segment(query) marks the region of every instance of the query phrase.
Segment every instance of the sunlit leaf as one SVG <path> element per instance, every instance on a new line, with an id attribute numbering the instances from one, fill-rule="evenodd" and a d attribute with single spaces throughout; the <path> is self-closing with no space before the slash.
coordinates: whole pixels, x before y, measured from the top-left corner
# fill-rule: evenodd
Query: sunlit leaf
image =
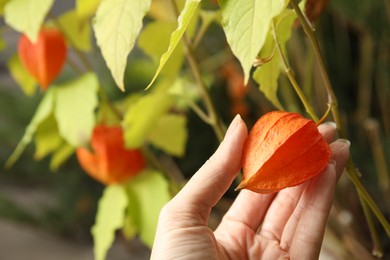
<path id="1" fill-rule="evenodd" d="M 221 0 L 222 16 L 222 23 L 227 40 L 234 54 L 239 60 L 244 71 L 245 83 L 249 80 L 252 65 L 255 59 L 265 42 L 272 19 L 282 11 L 286 4 L 287 0 L 275 0 L 271 1 L 265 0 L 260 0 L 256 1 L 250 0 L 243 0 L 239 1 L 231 0 Z"/>
<path id="2" fill-rule="evenodd" d="M 128 214 L 125 218 L 124 223 L 122 229 L 123 235 L 129 240 L 133 239 L 137 234 L 138 230 L 138 228 L 134 222 L 132 217 L 128 217 L 130 216 Z M 130 209 L 134 209 L 135 208 L 131 206 L 132 202 L 130 200 L 128 206 Z M 135 202 L 134 203 L 135 205 Z"/>
<path id="3" fill-rule="evenodd" d="M 38 1 L 26 0 L 12 0 L 7 3 L 4 10 L 5 18 L 5 22 L 10 26 L 16 30 L 27 35 L 29 39 L 33 42 L 37 41 L 38 34 L 42 24 L 47 14 L 51 8 L 55 0 L 42 0 Z"/>
<path id="4" fill-rule="evenodd" d="M 44 120 L 39 126 L 36 131 L 34 140 L 36 147 L 34 158 L 39 160 L 58 149 L 61 144 L 62 144 L 63 140 L 59 134 L 57 124 L 52 113 L 51 115 Z"/>
<path id="5" fill-rule="evenodd" d="M 189 79 L 181 78 L 177 78 L 170 88 L 168 93 L 177 96 L 181 97 L 187 100 L 188 99 L 195 100 L 199 98 L 199 91 L 197 87 L 193 82 L 188 80 Z"/>
<path id="6" fill-rule="evenodd" d="M 4 9 L 5 5 L 11 0 L 0 0 L 0 15 L 3 15 L 4 13 Z"/>
<path id="7" fill-rule="evenodd" d="M 157 226 L 158 217 L 162 208 L 171 198 L 169 191 L 169 186 L 168 182 L 161 173 L 151 170 L 145 170 L 144 173 L 139 175 L 134 179 L 128 183 L 127 188 L 129 206 L 127 214 L 132 220 L 135 226 L 137 226 L 140 237 L 143 242 L 150 247 L 153 245 L 154 238 Z"/>
<path id="8" fill-rule="evenodd" d="M 257 68 L 253 74 L 253 79 L 258 83 L 260 87 L 260 91 L 262 91 L 268 100 L 278 109 L 282 110 L 283 108 L 281 104 L 277 95 L 278 85 L 278 80 L 280 73 L 280 62 L 279 58 L 274 57 L 270 62 L 266 63 L 260 67 Z"/>
<path id="9" fill-rule="evenodd" d="M 149 84 L 146 88 L 149 88 L 154 82 L 167 62 L 170 57 L 181 40 L 182 37 L 187 29 L 188 25 L 189 25 L 194 14 L 197 10 L 200 0 L 187 0 L 185 6 L 180 15 L 178 19 L 178 27 L 171 35 L 169 46 L 166 52 L 162 56 L 160 60 L 159 65 L 154 76 Z"/>
<path id="10" fill-rule="evenodd" d="M 102 0 L 76 0 L 76 12 L 80 20 L 84 22 L 94 15 L 101 1 Z"/>
<path id="11" fill-rule="evenodd" d="M 169 109 L 173 103 L 174 99 L 173 97 L 167 94 L 161 93 L 151 93 L 141 98 L 127 110 L 123 123 L 123 126 L 125 130 L 125 141 L 126 147 L 131 148 L 137 148 L 142 146 L 150 132 L 151 132 L 157 123 L 157 119 Z"/>
<path id="12" fill-rule="evenodd" d="M 123 84 L 124 73 L 127 61 L 127 57 L 134 45 L 137 37 L 142 27 L 142 21 L 145 14 L 149 8 L 151 0 L 134 0 L 130 1 L 126 0 L 102 0 L 102 1 L 98 8 L 94 23 L 94 30 L 98 45 L 116 83 L 121 90 L 124 91 L 124 82 Z"/>
<path id="13" fill-rule="evenodd" d="M 54 172 L 55 171 L 57 171 L 60 166 L 74 153 L 75 148 L 65 142 L 63 142 L 61 146 L 55 151 L 53 152 L 50 163 L 50 170 Z"/>
<path id="14" fill-rule="evenodd" d="M 63 32 L 66 36 L 68 43 L 72 46 L 82 51 L 88 52 L 92 49 L 91 40 L 91 28 L 89 24 L 84 24 L 75 11 L 71 10 L 62 15 L 58 18 L 58 22 L 63 26 L 60 27 L 64 30 Z"/>
<path id="15" fill-rule="evenodd" d="M 170 36 L 177 26 L 177 22 L 167 21 L 157 21 L 147 25 L 140 35 L 138 42 L 138 46 L 148 55 L 155 61 L 157 66 L 162 55 L 168 49 Z M 161 74 L 166 74 L 170 75 L 175 74 L 179 71 L 183 62 L 183 49 L 178 47 L 173 52 L 170 59 L 169 59 L 164 67 L 161 72 Z M 155 44 L 158 42 L 160 44 Z"/>
<path id="16" fill-rule="evenodd" d="M 186 127 L 186 117 L 182 115 L 167 114 L 160 117 L 156 125 L 153 129 L 148 138 L 149 141 L 155 146 L 174 156 L 183 156 L 185 152 L 187 137 L 188 135 Z"/>
<path id="17" fill-rule="evenodd" d="M 95 224 L 92 228 L 92 233 L 94 241 L 94 254 L 96 260 L 104 260 L 109 249 L 114 241 L 115 237 L 115 231 L 122 227 L 124 220 L 125 212 L 128 202 L 128 200 L 125 189 L 121 186 L 117 185 L 110 185 L 105 188 L 103 195 L 99 201 Z"/>
<path id="18" fill-rule="evenodd" d="M 20 60 L 18 55 L 13 55 L 7 64 L 9 70 L 12 76 L 19 85 L 23 91 L 26 95 L 30 96 L 35 93 L 37 86 L 37 82 L 33 76 L 28 72 L 22 64 Z"/>
<path id="19" fill-rule="evenodd" d="M 24 150 L 26 146 L 30 143 L 39 125 L 52 113 L 54 104 L 54 91 L 49 89 L 40 103 L 32 119 L 29 124 L 26 128 L 25 132 L 22 138 L 19 142 L 16 148 L 7 161 L 5 165 L 8 168 L 12 166 L 20 156 Z"/>
<path id="20" fill-rule="evenodd" d="M 272 57 L 271 61 L 264 64 L 258 67 L 255 71 L 253 75 L 253 79 L 259 84 L 261 90 L 265 95 L 273 104 L 277 108 L 282 110 L 283 108 L 277 96 L 278 84 L 278 80 L 281 70 L 284 66 L 281 62 L 281 58 L 278 52 L 273 34 L 272 27 L 268 34 L 267 39 L 259 55 L 260 58 Z M 286 43 L 291 35 L 292 25 L 296 18 L 296 15 L 294 11 L 290 9 L 285 9 L 279 16 L 274 19 L 277 37 L 280 45 L 285 55 L 286 55 Z"/>
<path id="21" fill-rule="evenodd" d="M 54 112 L 57 121 L 60 134 L 68 143 L 76 147 L 84 145 L 89 141 L 95 122 L 94 110 L 96 109 L 98 102 L 97 98 L 98 82 L 96 75 L 92 73 L 88 73 L 77 79 L 56 87 L 56 104 Z"/>

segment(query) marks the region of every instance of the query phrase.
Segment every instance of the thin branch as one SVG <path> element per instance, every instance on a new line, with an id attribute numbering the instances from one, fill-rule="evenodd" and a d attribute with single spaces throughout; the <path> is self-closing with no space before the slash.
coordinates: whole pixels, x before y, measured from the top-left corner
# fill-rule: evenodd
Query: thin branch
<path id="1" fill-rule="evenodd" d="M 192 74 L 199 89 L 204 103 L 208 112 L 208 120 L 204 122 L 210 125 L 213 129 L 220 143 L 223 139 L 225 132 L 223 125 L 218 115 L 207 88 L 201 75 L 200 69 L 195 57 L 193 46 L 189 37 L 187 33 L 184 33 L 183 37 L 183 41 L 185 49 L 185 55 L 190 68 Z M 177 16 L 179 16 L 179 11 L 174 0 L 171 0 L 172 4 Z"/>
<path id="2" fill-rule="evenodd" d="M 317 39 L 315 35 L 315 29 L 311 25 L 304 13 L 302 12 L 297 3 L 296 0 L 290 0 L 291 5 L 292 5 L 305 32 L 308 37 L 313 49 L 316 58 L 319 65 L 319 69 L 322 77 L 324 81 L 324 85 L 328 95 L 328 103 L 332 105 L 332 114 L 338 128 L 339 133 L 341 138 L 345 138 L 345 134 L 342 125 L 337 105 L 337 99 L 332 88 L 327 71 L 325 65 L 324 59 L 319 46 Z M 388 236 L 390 236 L 390 225 L 374 201 L 368 193 L 361 182 L 358 171 L 355 166 L 351 158 L 349 158 L 346 168 L 349 176 L 354 185 L 357 190 L 359 196 L 363 198 L 362 202 L 367 204 L 380 222 L 384 228 Z M 369 218 L 367 221 L 371 221 Z"/>
<path id="3" fill-rule="evenodd" d="M 310 104 L 308 100 L 306 98 L 297 81 L 287 61 L 287 59 L 283 53 L 283 52 L 277 37 L 275 25 L 274 21 L 272 21 L 272 29 L 273 35 L 279 55 L 280 56 L 285 67 L 285 71 L 294 89 L 302 102 L 304 106 L 306 111 L 315 122 L 319 120 L 313 108 Z"/>
<path id="4" fill-rule="evenodd" d="M 332 87 L 330 81 L 326 68 L 324 59 L 321 52 L 317 38 L 315 36 L 315 30 L 306 16 L 301 10 L 297 4 L 296 0 L 291 0 L 290 2 L 297 15 L 299 20 L 301 23 L 304 30 L 308 37 L 314 51 L 314 54 L 318 63 L 319 63 L 319 68 L 320 74 L 324 82 L 324 85 L 328 95 L 328 104 L 330 104 L 332 108 L 332 114 L 339 131 L 343 137 L 345 135 L 343 130 L 341 127 L 341 120 L 338 111 L 338 106 L 337 99 L 335 95 Z"/>
<path id="5" fill-rule="evenodd" d="M 381 258 L 383 255 L 383 248 L 382 246 L 372 218 L 370 210 L 365 202 L 364 202 L 362 197 L 360 196 L 359 195 L 360 202 L 362 206 L 364 215 L 365 215 L 371 236 L 372 242 L 373 240 L 373 245 L 372 254 L 377 257 Z"/>

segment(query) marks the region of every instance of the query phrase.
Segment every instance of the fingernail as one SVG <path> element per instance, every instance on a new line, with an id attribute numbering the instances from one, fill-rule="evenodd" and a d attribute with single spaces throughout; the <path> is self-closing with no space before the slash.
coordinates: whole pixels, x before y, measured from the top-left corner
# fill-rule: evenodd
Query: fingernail
<path id="1" fill-rule="evenodd" d="M 328 126 L 334 129 L 337 129 L 337 127 L 336 123 L 329 121 L 324 123 L 323 124 Z"/>
<path id="2" fill-rule="evenodd" d="M 241 117 L 238 113 L 232 121 L 225 135 L 225 138 L 224 139 L 230 138 L 231 134 L 232 136 L 233 134 L 237 128 L 241 119 Z"/>
<path id="3" fill-rule="evenodd" d="M 342 142 L 347 144 L 348 146 L 349 148 L 351 144 L 349 140 L 345 139 L 338 139 L 339 142 Z"/>

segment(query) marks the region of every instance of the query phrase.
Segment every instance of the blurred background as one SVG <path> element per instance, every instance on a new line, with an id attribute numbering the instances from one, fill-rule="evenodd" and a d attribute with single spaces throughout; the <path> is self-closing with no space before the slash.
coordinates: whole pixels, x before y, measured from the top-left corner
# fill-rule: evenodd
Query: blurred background
<path id="1" fill-rule="evenodd" d="M 351 143 L 352 157 L 362 175 L 362 181 L 387 219 L 390 219 L 390 183 L 389 179 L 390 143 L 390 2 L 386 0 L 358 1 L 349 0 L 329 0 L 324 2 L 318 13 L 312 12 L 318 38 L 324 54 L 329 74 L 338 99 L 343 122 Z M 84 174 L 73 155 L 57 172 L 50 172 L 48 159 L 34 160 L 34 145 L 31 144 L 16 164 L 9 171 L 0 166 L 0 259 L 93 259 L 90 229 L 94 222 L 98 200 L 102 194 L 103 186 Z M 242 77 L 239 65 L 227 49 L 214 64 L 206 58 L 225 49 L 227 45 L 220 26 L 212 25 L 206 33 L 197 54 L 199 61 L 206 67 L 205 71 L 213 76 L 211 96 L 223 121 L 227 125 L 236 113 L 240 113 L 250 128 L 260 115 L 275 108 L 259 90 L 255 82 L 251 82 L 244 90 L 234 77 Z M 372 259 L 373 244 L 364 214 L 353 186 L 345 173 L 338 186 L 337 195 L 326 233 L 321 259 Z M 15 51 L 16 41 L 20 36 L 2 23 L 1 33 L 6 45 L 0 53 L 0 165 L 3 166 L 22 136 L 42 96 L 39 92 L 28 98 L 10 75 L 6 62 Z M 325 105 L 316 107 L 318 114 L 326 108 L 326 94 L 321 91 L 322 81 L 305 35 L 297 22 L 288 47 L 290 63 L 300 81 L 314 82 L 303 86 L 305 92 L 313 102 Z M 175 164 L 185 177 L 189 178 L 213 152 L 218 144 L 212 129 L 206 125 L 190 110 L 187 114 L 189 136 L 185 157 L 174 159 Z M 135 49 L 130 56 L 125 79 L 127 89 L 140 92 L 149 82 L 154 70 L 143 63 L 142 51 Z M 137 240 L 127 242 L 119 232 L 116 242 L 107 259 L 149 259 L 150 250 Z M 101 73 L 107 92 L 113 100 L 123 97 L 112 81 L 97 48 L 89 56 Z M 288 83 L 286 78 L 281 76 L 279 97 L 288 111 L 304 111 Z M 233 190 L 229 191 L 216 208 L 209 225 L 215 226 L 236 195 Z M 378 222 L 373 218 L 382 247 L 383 259 L 390 259 L 390 240 Z M 74 6 L 73 1 L 56 1 L 53 13 L 58 14 Z M 65 67 L 62 77 L 71 75 L 70 68 Z M 243 91 L 238 100 L 234 91 Z"/>

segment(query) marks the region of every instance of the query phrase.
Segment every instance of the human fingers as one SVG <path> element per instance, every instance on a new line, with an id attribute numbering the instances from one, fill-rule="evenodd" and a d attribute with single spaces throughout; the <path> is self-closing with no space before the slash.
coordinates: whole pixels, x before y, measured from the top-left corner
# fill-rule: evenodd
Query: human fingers
<path id="1" fill-rule="evenodd" d="M 323 136 L 326 142 L 331 143 L 334 139 L 334 138 L 336 131 L 337 127 L 335 123 L 333 122 L 327 122 L 318 126 L 318 129 L 319 131 Z"/>
<path id="2" fill-rule="evenodd" d="M 217 150 L 212 156 L 189 181 L 181 191 L 177 194 L 173 200 L 169 203 L 171 207 L 175 207 L 188 216 L 189 213 L 193 218 L 197 218 L 192 221 L 197 221 L 202 224 L 206 224 L 211 209 L 220 199 L 229 187 L 240 169 L 241 161 L 241 156 L 244 142 L 247 136 L 247 127 L 238 114 L 230 125 L 223 141 Z"/>
<path id="3" fill-rule="evenodd" d="M 227 230 L 231 223 L 235 223 L 240 222 L 247 226 L 255 232 L 256 232 L 265 215 L 267 211 L 269 206 L 276 194 L 259 194 L 249 190 L 243 189 L 237 197 L 233 204 L 223 218 L 215 233 L 217 237 L 219 233 L 223 234 Z"/>
<path id="4" fill-rule="evenodd" d="M 286 249 L 290 248 L 290 254 L 291 258 L 308 259 L 314 259 L 318 258 L 319 253 L 321 246 L 327 220 L 333 201 L 336 183 L 344 168 L 349 156 L 349 142 L 345 140 L 339 139 L 331 144 L 332 158 L 325 171 L 309 181 L 295 210 L 284 230 L 281 243 L 282 248 Z"/>
<path id="5" fill-rule="evenodd" d="M 303 184 L 293 187 L 285 189 L 280 191 L 275 198 L 270 206 L 262 224 L 260 232 L 261 235 L 269 239 L 274 239 L 280 241 L 283 233 L 284 228 L 286 224 L 297 205 L 301 197 L 303 191 L 307 183 L 303 183 Z M 330 142 L 333 140 L 336 130 L 336 123 L 331 122 L 320 125 L 318 128 L 319 132 L 323 135 L 325 141 Z"/>

